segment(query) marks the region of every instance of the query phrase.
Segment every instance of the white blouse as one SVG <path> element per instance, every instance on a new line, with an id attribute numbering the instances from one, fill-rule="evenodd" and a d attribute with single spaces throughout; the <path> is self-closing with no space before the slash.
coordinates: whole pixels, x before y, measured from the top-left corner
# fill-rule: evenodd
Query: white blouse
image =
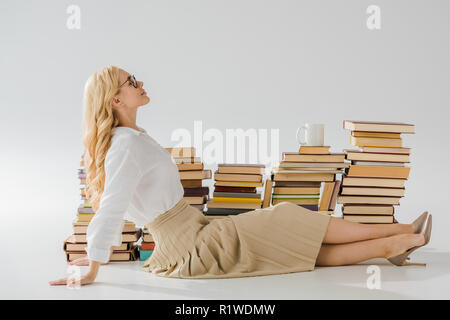
<path id="1" fill-rule="evenodd" d="M 122 241 L 122 233 L 125 216 L 130 217 L 139 225 L 144 225 L 152 221 L 159 215 L 169 210 L 183 198 L 184 190 L 180 180 L 178 169 L 170 153 L 148 135 L 146 131 L 139 127 L 140 131 L 127 127 L 115 127 L 113 131 L 112 142 L 105 159 L 105 184 L 99 207 L 88 226 L 87 233 L 87 245 L 86 252 L 90 260 L 106 263 L 110 258 L 110 246 L 119 246 Z"/>

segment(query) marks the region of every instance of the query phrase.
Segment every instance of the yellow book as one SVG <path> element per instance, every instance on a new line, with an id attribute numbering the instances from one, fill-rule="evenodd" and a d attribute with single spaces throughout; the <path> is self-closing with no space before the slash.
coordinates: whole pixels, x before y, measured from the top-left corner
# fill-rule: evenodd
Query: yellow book
<path id="1" fill-rule="evenodd" d="M 396 139 L 401 138 L 400 133 L 380 132 L 374 132 L 356 131 L 352 131 L 352 136 L 357 137 L 379 138 Z"/>
<path id="2" fill-rule="evenodd" d="M 361 147 L 396 147 L 394 148 L 402 147 L 402 140 L 401 138 L 397 139 L 375 138 L 358 137 L 350 136 L 350 144 Z"/>
<path id="3" fill-rule="evenodd" d="M 257 198 L 242 198 L 224 197 L 213 197 L 213 201 L 216 202 L 224 202 L 251 203 L 260 203 L 261 201 L 261 199 Z"/>
<path id="4" fill-rule="evenodd" d="M 77 222 L 89 222 L 91 221 L 95 214 L 77 214 L 77 218 L 78 216 Z"/>

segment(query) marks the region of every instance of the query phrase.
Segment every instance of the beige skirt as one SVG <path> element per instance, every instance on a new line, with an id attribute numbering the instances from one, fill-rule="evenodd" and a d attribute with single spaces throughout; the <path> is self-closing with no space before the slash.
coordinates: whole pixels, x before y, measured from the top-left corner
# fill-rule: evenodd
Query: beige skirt
<path id="1" fill-rule="evenodd" d="M 270 207 L 210 220 L 199 210 L 189 205 L 183 198 L 173 208 L 159 216 L 146 226 L 155 240 L 155 248 L 151 256 L 144 263 L 143 270 L 162 277 L 199 279 L 216 278 L 230 278 L 279 274 L 314 270 L 316 260 L 330 219 L 329 215 L 311 211 L 286 201 Z"/>

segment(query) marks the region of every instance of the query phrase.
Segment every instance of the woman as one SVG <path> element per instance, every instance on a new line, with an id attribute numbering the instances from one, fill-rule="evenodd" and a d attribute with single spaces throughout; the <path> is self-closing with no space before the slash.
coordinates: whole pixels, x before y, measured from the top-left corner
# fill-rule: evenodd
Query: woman
<path id="1" fill-rule="evenodd" d="M 356 223 L 310 211 L 294 204 L 285 202 L 266 208 L 210 221 L 197 209 L 187 204 L 183 199 L 184 190 L 180 182 L 178 170 L 170 154 L 136 124 L 137 109 L 150 101 L 141 82 L 125 71 L 113 66 L 109 66 L 92 75 L 86 83 L 83 130 L 85 151 L 84 160 L 87 173 L 87 195 L 96 214 L 89 225 L 87 233 L 87 257 L 70 263 L 77 265 L 90 265 L 89 271 L 80 278 L 82 286 L 94 282 L 101 264 L 108 263 L 111 246 L 120 245 L 125 211 L 142 225 L 146 225 L 155 240 L 156 246 L 153 253 L 143 266 L 144 270 L 160 276 L 183 278 L 227 278 L 275 274 L 313 270 L 315 266 L 335 266 L 353 264 L 372 258 L 383 257 L 398 265 L 405 265 L 408 254 L 429 242 L 431 228 L 431 218 L 426 211 L 411 224 L 368 225 Z M 66 278 L 50 282 L 51 285 L 74 285 Z"/>

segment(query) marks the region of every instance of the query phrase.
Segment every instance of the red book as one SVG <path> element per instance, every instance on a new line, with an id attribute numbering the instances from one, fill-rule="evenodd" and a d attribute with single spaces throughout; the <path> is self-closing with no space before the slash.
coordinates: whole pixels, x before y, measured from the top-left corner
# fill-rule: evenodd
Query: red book
<path id="1" fill-rule="evenodd" d="M 141 250 L 154 250 L 155 244 L 155 242 L 142 242 L 141 245 Z"/>

